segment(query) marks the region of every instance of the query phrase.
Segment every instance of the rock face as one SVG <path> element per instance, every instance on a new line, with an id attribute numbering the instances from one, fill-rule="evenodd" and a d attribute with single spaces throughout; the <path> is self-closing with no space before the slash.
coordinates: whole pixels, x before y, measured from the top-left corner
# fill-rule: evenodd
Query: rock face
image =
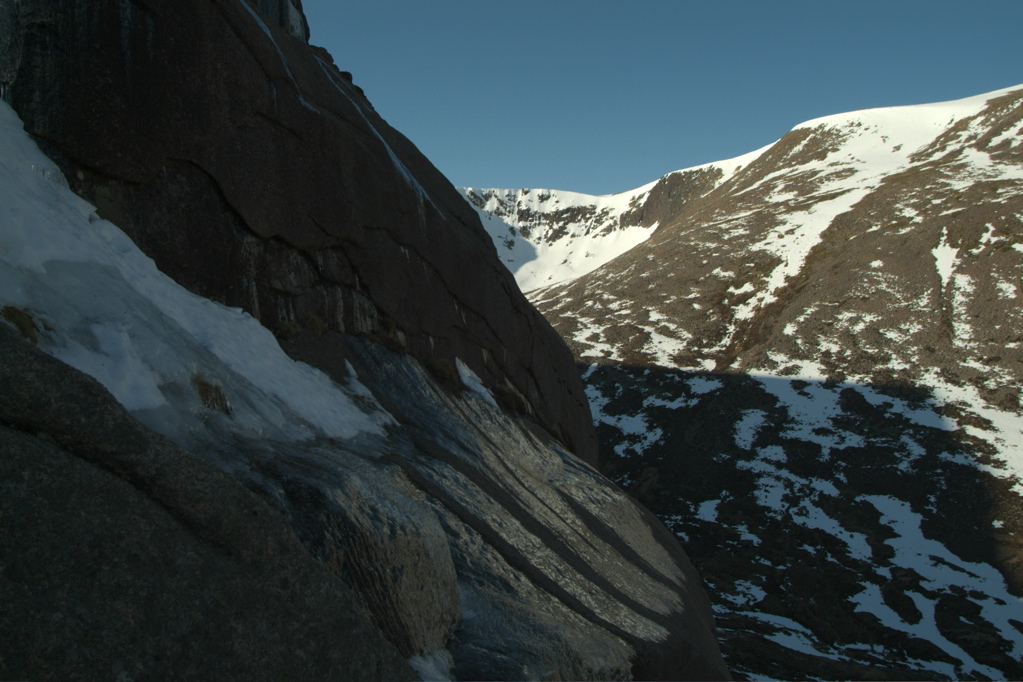
<path id="1" fill-rule="evenodd" d="M 402 135 L 391 129 L 325 53 L 266 22 L 270 19 L 241 0 L 196 0 L 172 5 L 158 2 L 5 3 L 23 29 L 20 45 L 9 48 L 4 71 L 16 74 L 7 89 L 27 128 L 60 163 L 73 189 L 129 234 L 161 269 L 194 292 L 246 310 L 282 337 L 327 330 L 378 335 L 448 378 L 458 356 L 510 405 L 532 416 L 586 461 L 595 462 L 596 451 L 585 399 L 575 377 L 561 377 L 556 369 L 571 360 L 556 335 L 531 307 L 493 257 L 493 248 L 472 212 L 447 181 Z"/>
<path id="2" fill-rule="evenodd" d="M 384 122 L 324 51 L 308 46 L 298 3 L 230 0 L 24 1 L 0 3 L 2 92 L 55 165 L 26 137 L 8 104 L 0 103 L 0 269 L 3 489 L 0 589 L 3 593 L 1 678 L 50 679 L 78 677 L 376 679 L 704 679 L 727 678 L 701 580 L 664 525 L 589 466 L 597 457 L 587 402 L 568 349 L 519 292 L 471 208 L 415 148 Z"/>
<path id="3" fill-rule="evenodd" d="M 1 672 L 6 678 L 49 679 L 127 677 L 131 679 L 268 679 L 291 676 L 307 679 L 416 679 L 399 652 L 373 625 L 368 611 L 351 589 L 307 553 L 280 515 L 222 471 L 141 426 L 98 382 L 35 349 L 13 329 L 0 324 L 0 501 L 2 505 L 0 553 L 3 559 L 1 631 L 5 634 Z"/>
<path id="4" fill-rule="evenodd" d="M 677 535 L 712 588 L 727 661 L 737 673 L 780 678 L 1020 678 L 1023 655 L 1023 412 L 1019 389 L 1023 376 L 1023 288 L 1023 89 L 1017 87 L 955 102 L 855 112 L 804 123 L 769 147 L 740 159 L 667 175 L 680 191 L 656 207 L 648 198 L 642 213 L 661 225 L 649 239 L 603 266 L 571 282 L 530 292 L 530 297 L 568 341 L 583 369 L 601 444 L 603 470 L 657 513 Z M 557 232 L 539 216 L 540 229 Z"/>

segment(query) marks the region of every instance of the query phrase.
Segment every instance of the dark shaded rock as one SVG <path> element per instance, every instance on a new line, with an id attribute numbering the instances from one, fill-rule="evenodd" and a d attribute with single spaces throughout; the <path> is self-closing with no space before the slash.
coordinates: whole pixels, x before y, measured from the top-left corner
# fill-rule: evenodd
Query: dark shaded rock
<path id="1" fill-rule="evenodd" d="M 773 679 L 786 680 L 809 679 L 834 680 L 934 680 L 935 676 L 930 673 L 914 669 L 909 665 L 876 659 L 873 665 L 851 660 L 844 660 L 795 651 L 764 637 L 746 635 L 726 638 L 726 644 L 734 653 L 735 663 L 762 671 Z M 916 640 L 925 646 L 924 650 L 933 657 L 933 645 L 923 640 Z"/>
<path id="2" fill-rule="evenodd" d="M 445 530 L 458 577 L 462 619 L 449 646 L 455 662 L 454 673 L 458 679 L 634 679 L 719 679 L 729 675 L 719 659 L 710 609 L 700 579 L 676 541 L 652 515 L 605 481 L 599 474 L 566 453 L 544 432 L 517 417 L 504 415 L 468 390 L 459 400 L 450 397 L 411 359 L 362 340 L 350 339 L 359 376 L 375 376 L 385 388 L 379 399 L 404 427 L 404 436 L 391 442 L 384 460 L 398 466 L 406 479 L 427 498 Z"/>
<path id="3" fill-rule="evenodd" d="M 25 31 L 14 82 L 7 93 L 31 122 L 29 127 L 69 173 L 72 185 L 131 235 L 161 268 L 194 291 L 249 311 L 274 330 L 286 350 L 328 372 L 354 407 L 382 420 L 350 436 L 329 435 L 261 388 L 184 322 L 163 311 L 115 267 L 51 260 L 44 275 L 15 267 L 10 274 L 38 294 L 39 348 L 58 353 L 62 340 L 94 346 L 96 329 L 113 325 L 140 350 L 158 329 L 160 358 L 136 358 L 159 375 L 152 387 L 163 399 L 132 414 L 179 448 L 108 410 L 109 396 L 76 373 L 38 354 L 25 341 L 2 351 L 9 382 L 32 387 L 0 398 L 4 424 L 22 433 L 46 432 L 63 451 L 130 483 L 164 511 L 140 512 L 139 527 L 154 538 L 163 512 L 220 552 L 274 572 L 276 553 L 298 551 L 293 564 L 341 590 L 352 606 L 325 598 L 317 606 L 335 615 L 334 643 L 361 636 L 379 651 L 352 668 L 355 676 L 402 677 L 401 657 L 420 670 L 452 668 L 462 678 L 554 679 L 727 679 L 702 582 L 668 530 L 576 455 L 594 462 L 588 409 L 565 346 L 517 291 L 468 207 L 409 142 L 386 126 L 343 73 L 248 4 L 226 0 L 43 3 L 18 3 L 16 20 Z M 116 644 L 91 654 L 105 666 L 126 637 L 140 660 L 160 647 L 103 605 L 88 630 Z M 277 656 L 286 641 L 272 641 L 263 656 L 276 658 L 251 676 L 270 675 L 305 651 L 316 666 L 320 632 L 311 624 L 304 644 Z M 207 590 L 227 594 L 250 581 L 260 590 L 261 574 L 225 565 L 209 568 Z M 272 624 L 287 620 L 309 600 L 280 587 L 287 604 L 266 606 Z M 85 209 L 64 217 L 83 238 L 111 227 Z M 96 543 L 117 549 L 128 531 L 111 522 L 95 526 Z M 214 649 L 195 649 L 196 678 L 219 675 Z M 150 593 L 124 588 L 123 609 L 142 612 L 153 603 Z M 104 291 L 101 311 L 73 295 L 77 282 Z M 18 596 L 18 608 L 47 616 L 62 609 Z M 53 648 L 74 649 L 77 631 L 53 631 Z M 26 675 L 37 676 L 30 643 L 17 645 Z M 151 584 L 173 595 L 174 577 L 154 572 Z M 8 553 L 35 552 L 31 537 L 20 536 Z M 260 613 L 224 610 L 238 621 L 259 621 Z M 325 677 L 317 669 L 294 666 L 297 677 Z M 38 515 L 29 502 L 17 510 L 18 521 Z M 51 517 L 75 515 L 76 497 Z M 190 551 L 172 537 L 167 546 L 183 556 Z M 54 202 L 67 190 L 53 177 Z M 252 322 L 236 311 L 228 315 L 240 326 Z M 225 636 L 200 628 L 212 645 Z M 69 600 L 87 584 L 68 585 Z M 468 376 L 474 370 L 493 394 Z M 240 633 L 262 625 L 238 622 Z"/>
<path id="4" fill-rule="evenodd" d="M 460 358 L 511 408 L 528 413 L 587 462 L 596 462 L 596 447 L 587 404 L 564 343 L 518 291 L 469 205 L 407 139 L 389 127 L 323 50 L 308 47 L 300 31 L 286 31 L 289 0 L 259 0 L 258 10 L 239 0 L 45 2 L 30 0 L 16 4 L 13 19 L 24 37 L 0 58 L 13 77 L 4 90 L 32 134 L 61 165 L 73 188 L 134 239 L 167 274 L 197 293 L 249 312 L 281 337 L 321 329 L 373 335 L 439 369 Z"/>
<path id="5" fill-rule="evenodd" d="M 367 609 L 344 583 L 308 555 L 280 515 L 221 471 L 140 426 L 96 381 L 31 348 L 9 328 L 0 324 L 0 563 L 0 631 L 3 635 L 0 677 L 7 679 L 110 679 L 124 675 L 136 680 L 207 679 L 415 679 L 399 653 L 372 624 Z"/>
<path id="6" fill-rule="evenodd" d="M 621 225 L 651 225 L 655 223 L 662 225 L 672 224 L 688 207 L 689 202 L 696 201 L 711 191 L 720 181 L 722 174 L 720 169 L 711 167 L 671 173 L 661 178 L 652 188 L 641 205 L 622 215 Z"/>
<path id="7" fill-rule="evenodd" d="M 991 482 L 979 476 L 952 433 L 937 426 L 925 426 L 864 401 L 865 393 L 924 405 L 925 393 L 874 385 L 872 394 L 845 385 L 731 374 L 698 373 L 607 364 L 585 370 L 600 417 L 597 430 L 604 448 L 617 456 L 604 458 L 606 473 L 637 496 L 674 531 L 711 589 L 724 655 L 733 672 L 782 679 L 961 679 L 970 664 L 1015 680 L 1021 667 L 1010 655 L 1017 635 L 1004 627 L 1017 599 L 1014 582 L 980 578 L 1004 566 L 999 539 L 987 531 L 992 505 Z M 862 446 L 825 451 L 821 444 L 792 432 L 792 408 L 777 397 L 801 393 L 816 397 L 815 408 L 832 413 L 815 434 L 860 439 Z M 918 536 L 893 522 L 892 509 L 921 522 Z M 934 566 L 960 577 L 959 584 L 948 585 L 923 567 Z M 630 424 L 639 418 L 659 435 L 652 444 Z M 756 428 L 743 437 L 740 425 L 751 415 L 757 416 Z M 924 562 L 908 559 L 913 547 L 927 548 Z M 923 444 L 911 452 L 893 434 Z M 864 607 L 890 615 L 884 622 Z M 876 502 L 901 501 L 887 508 Z"/>

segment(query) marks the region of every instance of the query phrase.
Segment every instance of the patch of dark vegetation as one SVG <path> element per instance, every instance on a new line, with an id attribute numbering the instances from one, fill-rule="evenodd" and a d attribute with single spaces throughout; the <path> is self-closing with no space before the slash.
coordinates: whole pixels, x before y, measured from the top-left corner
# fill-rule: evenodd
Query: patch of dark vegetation
<path id="1" fill-rule="evenodd" d="M 230 415 L 232 411 L 229 401 L 219 381 L 206 379 L 200 375 L 194 375 L 192 378 L 192 384 L 195 389 L 198 396 L 205 407 Z"/>
<path id="2" fill-rule="evenodd" d="M 5 306 L 0 313 L 4 319 L 13 324 L 20 334 L 34 345 L 37 345 L 39 340 L 39 330 L 32 316 L 23 309 L 12 306 Z"/>

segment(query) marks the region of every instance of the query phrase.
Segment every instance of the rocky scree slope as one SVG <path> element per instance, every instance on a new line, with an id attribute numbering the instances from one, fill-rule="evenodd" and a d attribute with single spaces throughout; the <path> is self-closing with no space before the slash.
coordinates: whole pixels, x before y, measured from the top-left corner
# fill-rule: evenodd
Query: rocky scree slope
<path id="1" fill-rule="evenodd" d="M 334 678 L 527 679 L 727 678 L 700 579 L 666 527 L 590 467 L 596 453 L 586 400 L 567 348 L 518 291 L 471 209 L 407 140 L 389 128 L 324 51 L 309 46 L 298 3 L 230 0 L 47 1 L 0 2 L 0 137 L 0 355 L 2 359 L 0 588 L 3 596 L 1 677 L 42 679 L 118 676 L 140 679 Z"/>
<path id="2" fill-rule="evenodd" d="M 602 469 L 653 509 L 677 533 L 711 587 L 727 661 L 740 674 L 785 678 L 1018 678 L 1023 676 L 1023 406 L 1020 401 L 1023 331 L 1023 87 L 945 103 L 859 111 L 810 121 L 724 171 L 685 170 L 662 179 L 713 176 L 674 201 L 670 216 L 648 214 L 659 226 L 648 239 L 601 267 L 572 280 L 528 294 L 567 341 L 583 369 L 603 451 Z"/>

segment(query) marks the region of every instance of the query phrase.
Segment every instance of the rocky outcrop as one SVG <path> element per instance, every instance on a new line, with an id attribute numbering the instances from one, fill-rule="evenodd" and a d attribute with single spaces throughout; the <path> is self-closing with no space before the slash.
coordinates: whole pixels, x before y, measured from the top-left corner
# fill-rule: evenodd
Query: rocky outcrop
<path id="1" fill-rule="evenodd" d="M 283 338 L 326 330 L 376 335 L 434 368 L 436 376 L 451 379 L 455 357 L 462 358 L 507 405 L 532 416 L 586 461 L 596 462 L 596 447 L 580 383 L 558 370 L 572 361 L 556 334 L 532 308 L 493 256 L 493 247 L 474 214 L 448 182 L 408 140 L 388 126 L 325 51 L 307 45 L 242 0 L 90 2 L 68 0 L 60 3 L 23 1 L 5 6 L 23 36 L 3 56 L 10 100 L 32 133 L 61 165 L 73 188 L 124 230 L 170 275 L 194 292 L 246 310 Z"/>
<path id="2" fill-rule="evenodd" d="M 10 679 L 99 679 L 123 677 L 152 680 L 303 678 L 340 680 L 416 679 L 398 650 L 377 630 L 361 600 L 341 580 L 309 555 L 279 514 L 221 470 L 144 428 L 96 381 L 37 350 L 9 326 L 0 324 L 0 557 L 2 562 L 0 628 L 4 638 L 0 676 Z"/>
<path id="3" fill-rule="evenodd" d="M 409 668 L 429 679 L 726 679 L 701 580 L 663 525 L 597 472 L 588 407 L 567 348 L 521 295 L 467 204 L 407 140 L 389 128 L 323 51 L 307 46 L 281 4 L 234 0 L 22 2 L 0 5 L 21 33 L 4 45 L 5 94 L 65 176 L 25 138 L 8 106 L 0 102 L 0 131 L 8 150 L 0 159 L 6 247 L 0 251 L 4 391 L 0 406 L 5 473 L 0 589 L 5 590 L 3 676 L 62 679 L 93 672 L 145 679 L 184 677 L 325 678 L 343 666 L 366 678 L 408 678 Z M 119 410 L 104 389 L 43 352 L 91 372 L 131 413 Z M 84 615 L 67 605 L 77 600 L 96 607 Z M 323 371 L 284 358 L 282 348 Z M 265 651 L 253 651 L 268 629 Z"/>

